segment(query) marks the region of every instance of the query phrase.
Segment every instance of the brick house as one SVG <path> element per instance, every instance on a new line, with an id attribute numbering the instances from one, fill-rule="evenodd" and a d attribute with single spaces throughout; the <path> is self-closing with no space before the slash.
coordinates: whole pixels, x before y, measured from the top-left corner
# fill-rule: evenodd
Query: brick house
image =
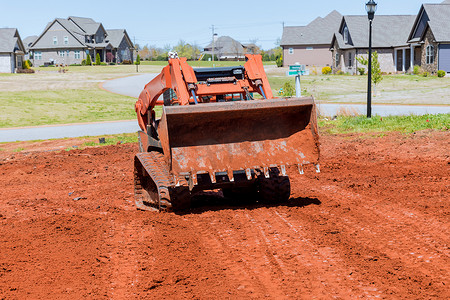
<path id="1" fill-rule="evenodd" d="M 23 68 L 24 55 L 26 51 L 18 31 L 16 28 L 0 28 L 0 73 L 15 73 L 19 69 Z"/>
<path id="2" fill-rule="evenodd" d="M 376 15 L 373 21 L 372 42 L 373 51 L 377 51 L 380 64 L 381 71 L 387 73 L 406 72 L 409 68 L 415 64 L 414 49 L 407 42 L 409 33 L 415 18 L 415 15 Z M 333 36 L 330 49 L 332 53 L 332 64 L 334 73 L 340 71 L 351 74 L 357 74 L 358 68 L 367 68 L 357 61 L 356 57 L 362 56 L 367 58 L 369 39 L 369 22 L 366 14 L 359 16 L 343 16 L 338 30 Z"/>
<path id="3" fill-rule="evenodd" d="M 30 53 L 35 66 L 47 64 L 80 64 L 89 54 L 94 62 L 98 53 L 102 62 L 121 62 L 125 60 L 133 61 L 133 45 L 126 31 L 127 30 L 106 30 L 101 23 L 95 22 L 92 18 L 70 17 L 67 19 L 57 18 L 48 24 L 41 35 L 40 34 L 30 47 Z"/>
<path id="4" fill-rule="evenodd" d="M 323 67 L 332 65 L 332 57 L 329 51 L 329 45 L 334 33 L 338 30 L 339 25 L 342 19 L 342 15 L 338 12 L 334 10 L 324 18 L 319 17 L 307 25 L 305 26 L 284 26 L 282 37 L 280 44 L 283 50 L 283 65 L 285 66 L 297 64 L 303 64 L 309 66 Z"/>
<path id="5" fill-rule="evenodd" d="M 448 73 L 450 73 L 450 0 L 437 4 L 423 4 L 416 18 L 408 39 L 411 49 L 415 49 L 416 57 L 415 64 L 421 66 L 423 70 L 435 74 L 439 70 L 443 70 Z"/>

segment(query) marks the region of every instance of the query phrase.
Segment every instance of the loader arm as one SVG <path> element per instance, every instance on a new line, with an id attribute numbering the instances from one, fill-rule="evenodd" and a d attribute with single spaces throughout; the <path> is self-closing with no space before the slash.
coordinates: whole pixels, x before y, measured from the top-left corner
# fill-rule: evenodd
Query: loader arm
<path id="1" fill-rule="evenodd" d="M 198 104 L 204 96 L 215 96 L 229 94 L 241 94 L 244 96 L 248 93 L 258 93 L 265 99 L 271 99 L 273 96 L 268 80 L 263 67 L 261 55 L 246 55 L 246 61 L 241 79 L 216 81 L 210 78 L 200 83 L 193 68 L 187 64 L 187 58 L 173 58 L 169 59 L 169 64 L 163 68 L 162 72 L 145 86 L 138 99 L 135 105 L 139 126 L 143 131 L 147 132 L 147 126 L 150 122 L 148 112 L 153 110 L 155 105 L 163 105 L 163 101 L 158 99 L 166 90 L 171 89 L 174 91 L 177 97 L 172 103 L 176 103 L 180 105 L 188 105 L 192 103 Z"/>

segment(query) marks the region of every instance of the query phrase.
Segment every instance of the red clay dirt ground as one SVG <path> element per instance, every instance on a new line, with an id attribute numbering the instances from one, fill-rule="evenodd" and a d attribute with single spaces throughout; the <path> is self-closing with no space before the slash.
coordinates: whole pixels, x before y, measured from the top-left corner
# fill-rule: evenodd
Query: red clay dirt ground
<path id="1" fill-rule="evenodd" d="M 275 299 L 344 299 L 367 298 L 402 299 L 450 299 L 449 216 L 450 132 L 421 131 L 415 134 L 404 135 L 393 133 L 383 137 L 369 137 L 356 134 L 320 137 L 322 145 L 321 174 L 316 174 L 311 170 L 291 178 L 292 190 L 290 202 L 279 205 L 246 204 L 228 203 L 218 193 L 200 196 L 196 207 L 182 214 L 142 212 L 135 209 L 133 201 L 132 167 L 137 145 L 131 144 L 67 151 L 27 151 L 18 152 L 2 151 L 0 161 L 0 299 L 47 299 L 102 298 L 125 299 L 135 298 L 218 299 L 268 298 Z"/>

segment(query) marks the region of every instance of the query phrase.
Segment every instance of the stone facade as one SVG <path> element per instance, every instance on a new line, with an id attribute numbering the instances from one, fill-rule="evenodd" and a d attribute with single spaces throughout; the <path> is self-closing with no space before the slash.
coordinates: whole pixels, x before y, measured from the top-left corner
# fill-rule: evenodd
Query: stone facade
<path id="1" fill-rule="evenodd" d="M 435 41 L 434 35 L 433 34 L 429 27 L 425 35 L 424 42 L 421 48 L 421 66 L 423 70 L 432 74 L 436 74 L 438 69 L 438 45 Z M 430 45 L 434 46 L 434 62 L 431 64 L 427 64 L 426 55 L 426 50 L 428 45 Z"/>

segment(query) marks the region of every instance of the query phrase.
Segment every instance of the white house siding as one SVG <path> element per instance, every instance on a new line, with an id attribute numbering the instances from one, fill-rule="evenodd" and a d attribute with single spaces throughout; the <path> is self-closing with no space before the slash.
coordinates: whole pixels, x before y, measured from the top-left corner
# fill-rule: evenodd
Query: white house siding
<path id="1" fill-rule="evenodd" d="M 315 66 L 319 67 L 330 66 L 332 65 L 332 56 L 329 50 L 329 45 L 318 46 L 316 45 L 311 46 L 283 46 L 283 62 L 284 66 L 293 65 L 297 63 L 306 65 L 307 66 Z M 288 52 L 290 48 L 294 49 L 292 55 Z"/>
<path id="2" fill-rule="evenodd" d="M 0 54 L 0 73 L 12 73 L 15 71 L 12 69 L 11 60 L 11 55 L 9 54 Z"/>

